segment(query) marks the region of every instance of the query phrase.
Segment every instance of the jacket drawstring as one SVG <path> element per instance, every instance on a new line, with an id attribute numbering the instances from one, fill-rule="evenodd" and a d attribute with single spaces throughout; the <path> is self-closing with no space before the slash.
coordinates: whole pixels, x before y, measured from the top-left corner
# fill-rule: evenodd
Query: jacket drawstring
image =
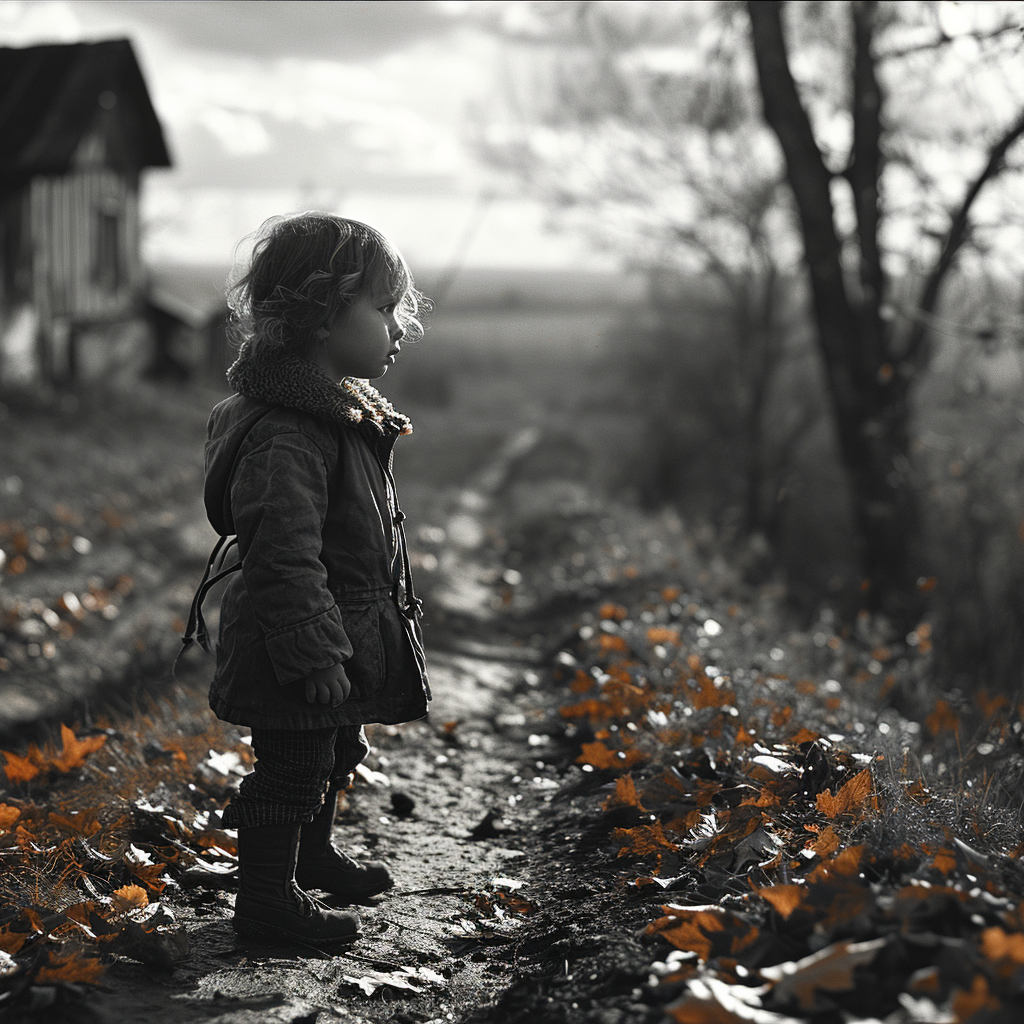
<path id="1" fill-rule="evenodd" d="M 414 586 L 409 548 L 404 524 L 407 517 L 398 505 L 397 485 L 389 466 L 382 459 L 375 445 L 371 445 L 376 459 L 384 475 L 394 501 L 394 513 L 392 519 L 397 538 L 401 565 L 401 576 L 394 579 L 392 595 L 399 610 L 409 623 L 408 632 L 415 657 L 423 680 L 427 698 L 432 699 L 427 673 L 426 658 L 416 629 L 417 621 L 422 614 L 422 601 L 416 597 Z M 405 585 L 405 600 L 404 606 L 400 600 L 400 586 L 403 580 Z"/>
<path id="2" fill-rule="evenodd" d="M 195 641 L 206 651 L 210 652 L 208 629 L 202 611 L 202 605 L 209 590 L 227 576 L 241 568 L 240 559 L 225 570 L 223 564 L 229 550 L 237 544 L 237 537 L 229 537 L 221 535 L 216 543 L 209 557 L 202 579 L 193 599 L 185 632 L 182 638 L 182 646 L 179 650 L 172 665 L 172 676 L 175 674 L 178 662 L 182 655 Z M 214 565 L 219 566 L 214 572 Z"/>

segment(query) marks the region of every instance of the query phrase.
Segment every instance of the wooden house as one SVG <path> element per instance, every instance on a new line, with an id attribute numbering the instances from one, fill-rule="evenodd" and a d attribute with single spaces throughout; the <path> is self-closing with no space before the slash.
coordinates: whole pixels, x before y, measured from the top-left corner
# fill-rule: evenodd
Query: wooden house
<path id="1" fill-rule="evenodd" d="M 143 168 L 171 166 L 165 140 L 130 41 L 119 40 L 0 49 L 0 379 L 33 378 L 55 382 L 107 375 L 125 361 L 142 362 L 146 335 L 141 306 L 145 280 L 140 258 L 139 179 Z"/>

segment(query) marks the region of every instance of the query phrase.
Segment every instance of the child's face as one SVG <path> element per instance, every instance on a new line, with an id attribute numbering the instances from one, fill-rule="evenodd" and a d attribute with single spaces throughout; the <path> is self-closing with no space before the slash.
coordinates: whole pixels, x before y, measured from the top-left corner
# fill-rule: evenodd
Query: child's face
<path id="1" fill-rule="evenodd" d="M 350 377 L 374 379 L 383 376 L 400 351 L 400 342 L 405 332 L 395 318 L 398 296 L 379 290 L 361 294 L 335 321 L 318 353 L 317 362 L 335 378 Z"/>

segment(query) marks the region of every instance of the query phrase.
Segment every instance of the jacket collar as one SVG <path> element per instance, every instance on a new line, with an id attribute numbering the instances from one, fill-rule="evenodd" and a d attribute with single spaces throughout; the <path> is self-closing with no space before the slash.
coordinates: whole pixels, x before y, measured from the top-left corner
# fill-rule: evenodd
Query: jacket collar
<path id="1" fill-rule="evenodd" d="M 389 401 L 365 380 L 347 377 L 338 384 L 322 369 L 314 363 L 293 355 L 284 355 L 270 359 L 257 360 L 240 356 L 227 372 L 227 379 L 233 390 L 240 394 L 266 403 L 300 410 L 321 419 L 344 425 L 368 424 L 382 434 L 407 434 L 413 431 L 409 418 L 395 410 Z"/>

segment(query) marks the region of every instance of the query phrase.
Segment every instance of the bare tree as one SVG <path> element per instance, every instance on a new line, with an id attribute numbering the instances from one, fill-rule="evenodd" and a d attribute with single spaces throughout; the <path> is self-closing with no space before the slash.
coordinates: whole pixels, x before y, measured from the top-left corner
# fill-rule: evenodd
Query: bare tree
<path id="1" fill-rule="evenodd" d="M 851 482 L 856 523 L 863 542 L 862 563 L 873 605 L 901 615 L 912 610 L 915 578 L 914 543 L 920 528 L 920 516 L 910 472 L 911 391 L 930 356 L 929 326 L 945 282 L 971 235 L 972 215 L 982 191 L 1004 170 L 1009 149 L 1024 135 L 1024 110 L 1017 113 L 989 142 L 983 166 L 967 184 L 941 232 L 937 255 L 926 270 L 906 322 L 886 315 L 893 298 L 893 281 L 880 243 L 886 210 L 881 200 L 881 184 L 887 159 L 887 96 L 878 74 L 883 56 L 876 45 L 883 14 L 876 0 L 854 0 L 846 6 L 852 57 L 848 96 L 852 138 L 845 166 L 837 172 L 830 169 L 814 130 L 805 99 L 795 82 L 778 0 L 752 0 L 747 6 L 764 115 L 783 151 L 788 182 L 795 200 L 811 292 L 815 326 L 833 410 L 841 457 Z M 850 186 L 856 229 L 847 236 L 840 228 L 832 191 L 837 175 Z M 929 42 L 936 50 L 950 41 L 939 32 Z M 1001 26 L 989 35 L 1004 35 L 1009 26 Z M 913 52 L 928 48 L 928 43 L 916 43 Z"/>
<path id="2" fill-rule="evenodd" d="M 491 161 L 514 171 L 564 219 L 657 277 L 667 271 L 705 279 L 715 286 L 722 314 L 713 332 L 706 332 L 700 344 L 714 350 L 718 378 L 704 390 L 686 389 L 693 368 L 679 351 L 688 341 L 679 333 L 694 316 L 677 316 L 671 299 L 658 308 L 660 319 L 651 327 L 659 382 L 644 397 L 654 430 L 665 450 L 656 462 L 659 498 L 677 498 L 671 462 L 681 460 L 670 422 L 682 407 L 691 413 L 698 402 L 708 430 L 730 448 L 729 475 L 740 479 L 740 530 L 774 535 L 779 527 L 777 494 L 798 440 L 817 417 L 819 402 L 808 392 L 807 408 L 766 428 L 765 421 L 779 372 L 791 349 L 789 295 L 796 266 L 793 246 L 779 223 L 790 219 L 782 166 L 760 120 L 752 87 L 743 8 L 721 6 L 703 58 L 684 70 L 647 63 L 646 54 L 668 37 L 681 45 L 705 16 L 678 5 L 606 5 L 583 2 L 534 5 L 544 30 L 531 41 L 553 51 L 515 101 L 512 131 L 484 147 Z M 642 328 L 632 323 L 622 343 L 635 349 Z"/>

